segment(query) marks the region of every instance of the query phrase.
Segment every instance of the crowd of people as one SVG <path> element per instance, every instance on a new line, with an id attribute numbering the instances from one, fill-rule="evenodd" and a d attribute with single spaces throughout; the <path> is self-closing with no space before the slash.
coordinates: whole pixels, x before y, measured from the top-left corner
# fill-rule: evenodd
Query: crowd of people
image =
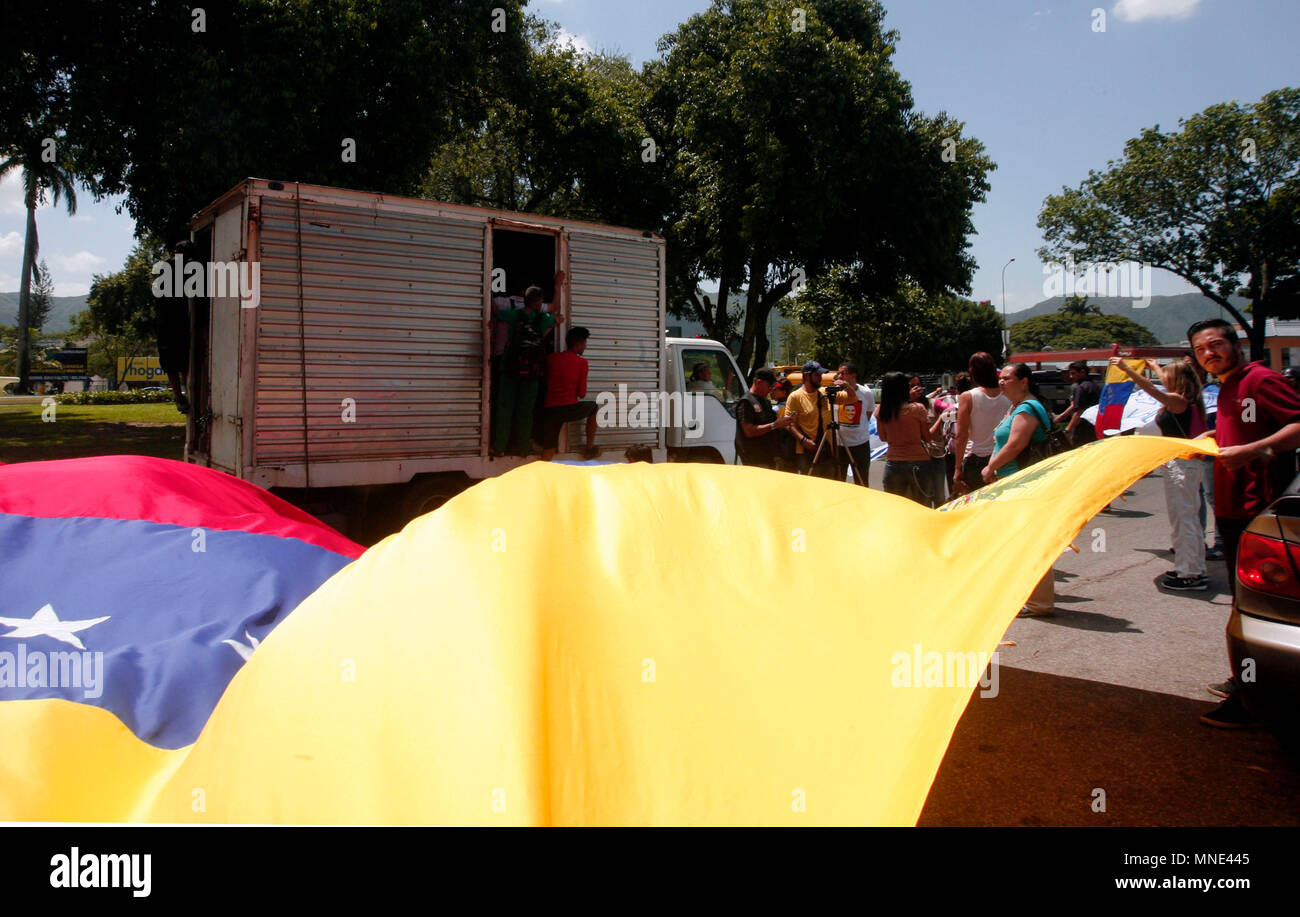
<path id="1" fill-rule="evenodd" d="M 825 369 L 815 362 L 804 364 L 798 388 L 768 369 L 759 371 L 737 414 L 737 449 L 744 463 L 837 479 L 867 486 L 870 460 L 868 418 L 874 417 L 879 438 L 888 445 L 882 479 L 884 490 L 933 507 L 1011 474 L 1053 452 L 1053 425 L 1064 423 L 1067 449 L 1096 441 L 1096 429 L 1082 415 L 1101 398 L 1084 362 L 1072 363 L 1067 373 L 1073 387 L 1070 406 L 1054 416 L 1037 391 L 1029 365 L 1014 362 L 999 368 L 990 353 L 976 353 L 950 389 L 925 393 L 918 375 L 891 371 L 881 381 L 879 406 L 851 363 L 841 363 L 832 383 L 821 391 Z M 1117 356 L 1109 361 L 1161 405 L 1154 421 L 1161 435 L 1192 440 L 1213 434 L 1219 455 L 1175 458 L 1162 467 L 1175 567 L 1158 581 L 1171 592 L 1207 590 L 1207 561 L 1222 560 L 1235 593 L 1237 545 L 1250 522 L 1285 490 L 1297 473 L 1296 450 L 1300 448 L 1300 372 L 1277 373 L 1262 362 L 1246 362 L 1236 329 L 1225 320 L 1211 319 L 1194 323 L 1188 330 L 1189 353 L 1156 369 L 1160 384 Z M 1206 689 L 1223 702 L 1200 719 L 1209 725 L 1232 729 L 1250 725 L 1252 718 L 1240 700 L 1235 673 Z M 1052 616 L 1055 604 L 1053 570 L 1048 570 L 1023 608 L 1021 616 Z M 1202 389 L 1210 377 L 1220 385 L 1216 413 L 1206 412 Z M 1214 545 L 1207 548 L 1208 507 L 1214 512 Z"/>
<path id="2" fill-rule="evenodd" d="M 1069 406 L 1054 415 L 1037 391 L 1030 366 L 1020 362 L 999 367 L 993 355 L 978 351 L 948 387 L 926 393 L 919 375 L 891 371 L 881 379 L 879 404 L 853 362 L 841 362 L 833 374 L 814 360 L 804 364 L 797 380 L 760 368 L 736 408 L 736 451 L 742 463 L 869 486 L 872 419 L 885 451 L 882 489 L 933 508 L 1006 477 L 1062 448 L 1080 447 L 1098 439 L 1084 412 L 1099 403 L 1100 389 L 1083 362 L 1072 363 L 1066 374 L 1073 387 Z M 1300 448 L 1300 372 L 1277 373 L 1261 362 L 1246 362 L 1236 330 L 1227 322 L 1212 318 L 1189 327 L 1187 356 L 1156 368 L 1159 383 L 1117 356 L 1109 362 L 1161 405 L 1154 421 L 1161 435 L 1189 439 L 1215 435 L 1219 455 L 1175 458 L 1162 467 L 1174 565 L 1158 582 L 1170 591 L 1206 591 L 1209 561 L 1222 560 L 1235 591 L 1237 546 L 1250 521 L 1283 492 L 1297 474 L 1296 450 Z M 534 428 L 533 404 L 542 404 L 536 428 L 545 460 L 553 457 L 559 430 L 566 422 L 587 421 L 586 458 L 596 457 L 594 402 L 586 401 L 588 329 L 569 328 L 563 352 L 550 352 L 545 342 L 555 323 L 534 286 L 516 303 L 499 304 L 493 358 L 492 452 L 524 451 Z M 1251 724 L 1251 717 L 1239 699 L 1237 678 L 1206 686 L 1223 702 L 1201 720 L 1227 729 Z M 1051 616 L 1055 610 L 1054 574 L 1049 568 L 1020 612 L 1021 616 Z M 714 389 L 707 363 L 693 367 L 690 391 Z M 1216 413 L 1206 411 L 1202 389 L 1211 376 L 1220 386 Z M 628 449 L 626 461 L 652 461 L 648 446 Z M 1206 547 L 1210 508 L 1214 517 L 1214 547 Z"/>
<path id="3" fill-rule="evenodd" d="M 883 477 L 883 489 L 934 508 L 985 483 L 980 474 L 994 452 L 994 429 L 1013 405 L 1001 391 L 996 360 L 985 352 L 971 357 L 969 371 L 958 374 L 950 387 L 926 392 L 919 375 L 891 371 L 881 379 L 879 405 L 871 388 L 861 382 L 857 365 L 844 361 L 833 374 L 814 360 L 802 365 L 797 386 L 771 369 L 759 369 L 737 412 L 736 448 L 742 463 L 867 485 L 871 458 L 871 426 L 874 421 L 878 438 L 888 446 Z"/>

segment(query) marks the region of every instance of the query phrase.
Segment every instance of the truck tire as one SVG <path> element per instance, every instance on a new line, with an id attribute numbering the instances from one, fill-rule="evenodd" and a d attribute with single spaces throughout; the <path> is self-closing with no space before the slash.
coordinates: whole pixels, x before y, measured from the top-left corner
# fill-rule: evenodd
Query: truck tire
<path id="1" fill-rule="evenodd" d="M 418 477 L 405 485 L 400 501 L 401 525 L 435 510 L 452 498 L 472 485 L 473 481 L 461 474 L 440 475 Z"/>
<path id="2" fill-rule="evenodd" d="M 724 464 L 722 456 L 714 447 L 698 447 L 696 448 L 675 448 L 669 449 L 668 461 L 676 463 L 693 463 Z"/>

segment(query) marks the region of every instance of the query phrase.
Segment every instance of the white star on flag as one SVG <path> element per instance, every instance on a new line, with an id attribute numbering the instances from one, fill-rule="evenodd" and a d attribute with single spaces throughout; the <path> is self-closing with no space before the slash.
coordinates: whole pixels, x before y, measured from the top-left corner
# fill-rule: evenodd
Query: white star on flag
<path id="1" fill-rule="evenodd" d="M 231 639 L 224 639 L 222 642 L 231 646 L 241 657 L 244 661 L 248 661 L 256 648 L 260 645 L 260 641 L 245 630 L 245 637 L 250 643 L 246 645 Z"/>
<path id="2" fill-rule="evenodd" d="M 79 638 L 75 636 L 75 632 L 83 630 L 108 620 L 110 616 L 74 621 L 61 621 L 50 604 L 46 604 L 30 619 L 0 617 L 0 625 L 17 628 L 2 636 L 13 638 L 21 638 L 45 636 L 70 644 L 83 651 L 85 647 Z"/>

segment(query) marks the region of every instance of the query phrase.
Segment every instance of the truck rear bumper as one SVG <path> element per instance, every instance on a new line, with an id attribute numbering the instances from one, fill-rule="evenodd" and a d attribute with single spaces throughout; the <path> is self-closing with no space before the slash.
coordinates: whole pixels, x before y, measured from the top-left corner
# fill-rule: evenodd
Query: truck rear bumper
<path id="1" fill-rule="evenodd" d="M 263 488 L 281 487 L 300 488 L 309 486 L 313 488 L 406 483 L 419 474 L 461 472 L 475 480 L 502 474 L 537 458 L 505 457 L 496 459 L 484 456 L 461 456 L 389 461 L 312 462 L 309 477 L 304 464 L 254 467 L 245 478 Z M 604 451 L 600 458 L 607 461 L 623 462 L 622 449 Z M 557 453 L 556 460 L 582 461 L 583 455 L 574 453 Z M 666 462 L 665 449 L 653 449 L 654 462 Z"/>

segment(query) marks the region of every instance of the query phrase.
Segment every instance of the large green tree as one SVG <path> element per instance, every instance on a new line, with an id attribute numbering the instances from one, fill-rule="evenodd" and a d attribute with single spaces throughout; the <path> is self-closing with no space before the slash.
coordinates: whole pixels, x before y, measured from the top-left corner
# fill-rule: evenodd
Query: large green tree
<path id="1" fill-rule="evenodd" d="M 1198 288 L 1247 329 L 1254 357 L 1263 354 L 1266 319 L 1300 317 L 1300 90 L 1289 88 L 1270 92 L 1253 105 L 1221 103 L 1179 122 L 1179 130 L 1165 133 L 1156 125 L 1126 143 L 1123 156 L 1102 171 L 1092 171 L 1080 186 L 1047 198 L 1038 221 L 1047 243 L 1039 252 L 1045 260 L 1103 263 L 1135 261 L 1174 273 Z M 1250 300 L 1248 319 L 1230 298 L 1239 292 Z"/>
<path id="2" fill-rule="evenodd" d="M 96 194 L 121 194 L 139 229 L 172 242 L 186 234 L 188 216 L 248 175 L 404 193 L 415 191 L 437 146 L 484 115 L 477 86 L 484 73 L 519 74 L 526 42 L 521 0 L 245 0 L 229 4 L 170 4 L 141 0 L 107 3 L 96 0 L 33 0 L 6 11 L 6 45 L 19 63 L 0 65 L 49 85 L 50 110 L 71 141 L 77 167 Z M 0 117 L 16 117 L 0 105 Z"/>
<path id="3" fill-rule="evenodd" d="M 850 268 L 863 296 L 885 296 L 910 283 L 930 293 L 968 290 L 974 264 L 966 250 L 971 208 L 987 191 L 986 173 L 993 167 L 977 141 L 962 135 L 962 125 L 944 114 L 928 118 L 915 110 L 909 87 L 892 64 L 896 34 L 883 28 L 884 9 L 874 0 L 719 0 L 660 41 L 662 56 L 644 71 L 651 93 L 646 119 L 662 154 L 675 199 L 664 223 L 669 241 L 671 301 L 686 303 L 714 337 L 725 323 L 727 295 L 744 288 L 747 302 L 740 354 L 742 369 L 763 364 L 767 350 L 766 325 L 769 311 L 788 294 L 835 265 Z M 716 278 L 720 288 L 712 309 L 706 308 L 697 289 L 706 278 Z"/>
<path id="4" fill-rule="evenodd" d="M 668 190 L 640 113 L 646 99 L 645 84 L 625 57 L 582 52 L 560 41 L 555 25 L 530 19 L 528 47 L 522 64 L 523 80 L 517 74 L 491 74 L 478 88 L 485 119 L 467 126 L 437 151 L 420 190 L 425 196 L 464 204 L 561 216 L 650 229 L 660 228 Z"/>

